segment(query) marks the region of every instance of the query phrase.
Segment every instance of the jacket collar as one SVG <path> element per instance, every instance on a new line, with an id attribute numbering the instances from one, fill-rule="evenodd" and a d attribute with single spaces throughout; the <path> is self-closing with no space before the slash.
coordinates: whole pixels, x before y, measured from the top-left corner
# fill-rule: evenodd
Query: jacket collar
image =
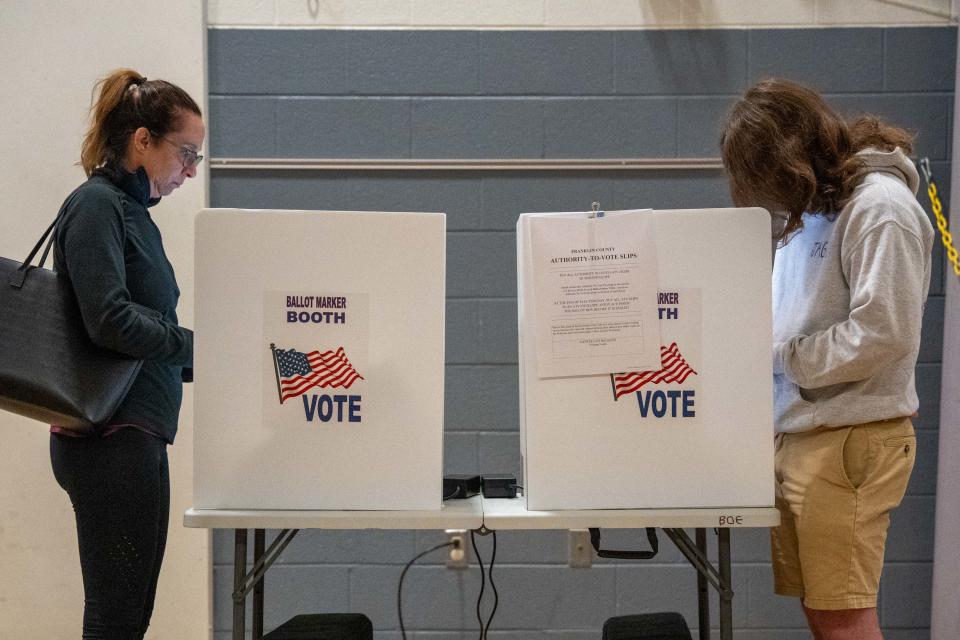
<path id="1" fill-rule="evenodd" d="M 95 170 L 94 175 L 100 174 L 108 179 L 138 203 L 145 207 L 151 207 L 161 201 L 160 197 L 150 198 L 150 180 L 145 170 L 142 166 L 130 173 L 121 167 L 113 166 L 105 166 Z"/>

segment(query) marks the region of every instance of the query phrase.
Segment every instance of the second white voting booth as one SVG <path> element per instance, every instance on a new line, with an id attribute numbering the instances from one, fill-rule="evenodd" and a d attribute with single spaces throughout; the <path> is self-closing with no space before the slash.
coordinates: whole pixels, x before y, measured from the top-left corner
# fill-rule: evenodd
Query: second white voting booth
<path id="1" fill-rule="evenodd" d="M 773 505 L 773 454 L 769 214 L 761 209 L 694 210 L 540 214 L 523 214 L 517 224 L 521 439 L 528 510 L 645 508 L 767 507 Z"/>
<path id="2" fill-rule="evenodd" d="M 213 209 L 199 212 L 196 222 L 195 481 L 194 506 L 203 509 L 440 509 L 442 489 L 445 256 L 445 218 L 444 214 L 241 210 Z"/>

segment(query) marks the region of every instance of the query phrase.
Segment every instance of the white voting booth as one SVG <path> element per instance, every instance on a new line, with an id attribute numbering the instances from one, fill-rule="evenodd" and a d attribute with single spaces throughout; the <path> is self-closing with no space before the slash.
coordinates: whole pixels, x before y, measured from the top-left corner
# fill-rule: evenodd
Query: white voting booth
<path id="1" fill-rule="evenodd" d="M 517 224 L 521 440 L 528 510 L 647 508 L 769 507 L 774 504 L 771 347 L 770 218 L 763 209 L 707 209 L 695 210 L 536 214 L 523 214 Z"/>
<path id="2" fill-rule="evenodd" d="M 195 509 L 440 509 L 442 491 L 445 257 L 445 214 L 210 209 L 199 212 L 196 220 Z"/>

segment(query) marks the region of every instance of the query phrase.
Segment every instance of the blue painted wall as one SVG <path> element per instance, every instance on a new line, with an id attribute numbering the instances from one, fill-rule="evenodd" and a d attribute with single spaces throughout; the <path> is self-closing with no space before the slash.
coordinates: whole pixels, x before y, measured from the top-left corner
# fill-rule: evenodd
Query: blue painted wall
<path id="1" fill-rule="evenodd" d="M 956 28 L 844 29 L 554 32 L 211 29 L 209 33 L 210 137 L 213 157 L 396 158 L 535 158 L 716 157 L 718 124 L 734 98 L 756 79 L 776 74 L 818 86 L 843 113 L 874 112 L 917 131 L 917 155 L 928 155 L 945 191 L 949 180 Z M 515 242 L 514 224 L 520 212 L 583 209 L 599 199 L 607 209 L 728 206 L 726 182 L 720 171 L 470 172 L 356 171 L 304 172 L 215 170 L 211 175 L 211 205 L 221 207 L 445 211 L 448 215 L 447 347 L 445 465 L 448 473 L 521 472 L 518 435 Z M 491 636 L 504 640 L 535 638 L 596 639 L 607 616 L 677 609 L 696 625 L 695 575 L 668 544 L 655 561 L 642 564 L 599 561 L 588 571 L 567 568 L 566 532 L 502 533 L 495 573 L 502 598 Z M 378 638 L 399 638 L 394 595 L 402 564 L 443 537 L 432 532 L 303 532 L 267 577 L 267 629 L 301 612 L 363 611 L 373 619 Z M 918 428 L 918 462 L 903 506 L 893 515 L 879 610 L 888 640 L 928 638 L 943 317 L 943 255 L 938 246 L 917 374 L 921 406 Z M 440 551 L 409 572 L 404 595 L 408 637 L 437 640 L 474 638 L 478 571 L 447 571 Z M 772 595 L 766 531 L 744 530 L 733 532 L 736 637 L 750 640 L 808 638 L 797 602 Z M 215 533 L 215 625 L 218 640 L 229 637 L 232 534 Z M 610 543 L 639 544 L 637 532 L 610 533 Z"/>

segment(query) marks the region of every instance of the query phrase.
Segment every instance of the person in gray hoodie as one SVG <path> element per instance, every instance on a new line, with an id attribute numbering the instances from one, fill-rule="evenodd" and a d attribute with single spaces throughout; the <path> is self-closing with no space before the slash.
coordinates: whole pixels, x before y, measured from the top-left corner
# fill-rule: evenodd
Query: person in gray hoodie
<path id="1" fill-rule="evenodd" d="M 775 248 L 773 272 L 773 346 L 776 502 L 782 523 L 770 533 L 775 592 L 799 598 L 815 638 L 882 638 L 876 608 L 889 513 L 902 501 L 917 452 L 911 418 L 919 409 L 914 374 L 919 347 L 922 317 L 931 275 L 932 225 L 915 197 L 920 179 L 910 159 L 912 135 L 869 115 L 848 124 L 812 89 L 784 80 L 768 79 L 750 88 L 731 110 L 721 134 L 721 151 L 735 205 L 766 207 L 772 214 Z"/>

